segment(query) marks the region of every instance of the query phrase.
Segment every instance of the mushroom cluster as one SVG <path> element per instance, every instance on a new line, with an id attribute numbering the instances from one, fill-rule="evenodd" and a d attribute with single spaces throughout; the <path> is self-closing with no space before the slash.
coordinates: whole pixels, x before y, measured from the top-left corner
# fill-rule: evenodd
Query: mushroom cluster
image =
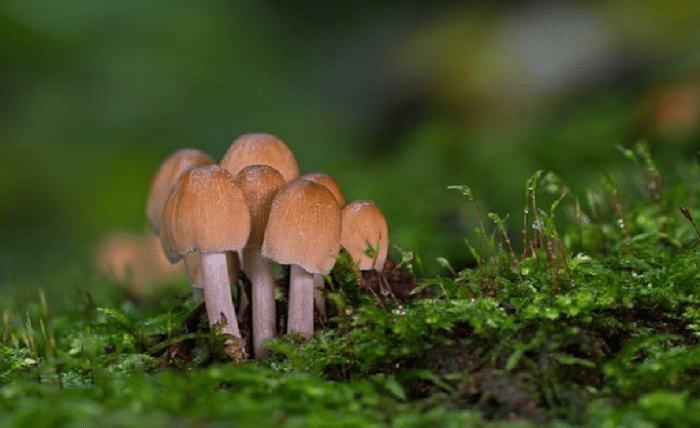
<path id="1" fill-rule="evenodd" d="M 231 284 L 237 281 L 240 268 L 250 279 L 252 286 L 252 329 L 253 355 L 259 359 L 268 356 L 265 341 L 276 336 L 276 317 L 274 263 L 290 265 L 287 330 L 308 338 L 313 334 L 314 301 L 322 317 L 325 313 L 323 276 L 331 272 L 341 246 L 347 250 L 362 270 L 382 270 L 389 245 L 387 223 L 377 205 L 367 200 L 358 200 L 345 205 L 345 199 L 336 181 L 324 173 L 311 173 L 300 176 L 296 159 L 284 142 L 271 134 L 243 134 L 234 141 L 218 165 L 208 155 L 193 149 L 179 150 L 164 161 L 153 179 L 147 206 L 149 225 L 160 237 L 164 253 L 172 264 L 184 258 L 195 298 L 204 301 L 210 325 L 223 324 L 221 332 L 240 340 L 241 336 L 231 294 Z M 229 340 L 227 345 L 239 348 L 233 352 L 243 356 L 242 341 Z M 234 261 L 233 254 L 239 255 L 240 267 Z"/>

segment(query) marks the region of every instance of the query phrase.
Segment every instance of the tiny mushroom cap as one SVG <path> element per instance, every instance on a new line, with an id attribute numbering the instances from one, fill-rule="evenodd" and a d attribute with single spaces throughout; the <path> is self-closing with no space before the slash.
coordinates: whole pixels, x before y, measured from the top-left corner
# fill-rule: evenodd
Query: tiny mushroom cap
<path id="1" fill-rule="evenodd" d="M 360 270 L 374 270 L 381 271 L 384 266 L 388 250 L 388 228 L 386 220 L 378 206 L 374 202 L 367 200 L 356 200 L 343 207 L 341 214 L 342 222 L 341 235 L 341 244 L 359 264 Z M 374 254 L 366 254 L 369 247 L 373 249 Z"/>
<path id="2" fill-rule="evenodd" d="M 340 248 L 340 208 L 332 192 L 325 187 L 304 179 L 297 179 L 285 186 L 273 200 L 261 252 L 264 256 L 283 264 L 297 265 L 310 273 L 328 274 L 335 263 L 335 258 Z"/>
<path id="3" fill-rule="evenodd" d="M 250 133 L 248 134 L 243 134 L 234 141 L 222 159 L 220 165 L 229 171 L 234 176 L 247 166 L 254 165 L 268 165 L 279 171 L 286 182 L 298 178 L 299 174 L 297 161 L 293 154 L 280 138 L 272 135 L 261 133 Z"/>
<path id="4" fill-rule="evenodd" d="M 151 232 L 144 235 L 128 232 L 117 232 L 107 236 L 97 251 L 97 261 L 100 269 L 103 273 L 112 275 L 118 283 L 130 283 L 132 292 L 140 296 L 150 293 L 161 281 L 173 279 L 178 273 L 178 268 L 168 262 L 160 248 L 159 238 Z"/>
<path id="5" fill-rule="evenodd" d="M 128 278 L 130 269 L 133 270 L 133 267 L 138 259 L 138 254 L 141 248 L 138 242 L 140 237 L 136 234 L 131 232 L 116 232 L 108 236 L 100 245 L 96 253 L 97 255 L 96 261 L 100 271 L 106 274 L 113 274 L 116 280 L 120 282 L 125 282 Z"/>
<path id="6" fill-rule="evenodd" d="M 246 247 L 259 249 L 262 245 L 264 233 L 267 223 L 273 199 L 279 190 L 285 186 L 286 182 L 281 174 L 275 169 L 267 165 L 252 165 L 244 168 L 236 176 L 234 180 L 243 192 L 249 205 L 251 221 L 250 234 Z"/>
<path id="7" fill-rule="evenodd" d="M 216 163 L 210 156 L 205 153 L 195 149 L 181 149 L 169 156 L 160 166 L 152 181 L 150 193 L 147 202 L 147 217 L 152 230 L 157 234 L 161 235 L 161 228 L 162 214 L 168 197 L 172 189 L 180 175 L 192 167 L 212 164 Z"/>
<path id="8" fill-rule="evenodd" d="M 345 205 L 345 199 L 343 194 L 338 184 L 334 178 L 327 174 L 319 172 L 313 172 L 302 175 L 300 178 L 308 180 L 324 186 L 330 190 L 333 194 L 341 208 Z"/>
<path id="9" fill-rule="evenodd" d="M 226 170 L 216 165 L 210 165 L 190 169 L 181 175 L 167 201 L 163 215 L 163 246 L 170 262 L 178 261 L 186 253 L 196 251 L 203 253 L 214 253 L 240 250 L 246 245 L 250 230 L 250 219 L 249 208 L 242 190 L 234 183 L 233 178 Z"/>
<path id="10" fill-rule="evenodd" d="M 147 269 L 152 271 L 153 273 L 163 277 L 165 279 L 170 279 L 180 273 L 180 266 L 170 263 L 162 250 L 162 246 L 160 238 L 156 234 L 149 230 L 146 237 L 146 242 L 145 246 L 147 250 L 145 252 L 145 262 L 148 266 Z"/>

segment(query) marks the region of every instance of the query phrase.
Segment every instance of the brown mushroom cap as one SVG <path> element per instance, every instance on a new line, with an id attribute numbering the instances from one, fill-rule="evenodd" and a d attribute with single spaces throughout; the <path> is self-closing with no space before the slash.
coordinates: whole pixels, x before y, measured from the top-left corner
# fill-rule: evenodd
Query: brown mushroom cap
<path id="1" fill-rule="evenodd" d="M 378 206 L 374 202 L 367 200 L 355 200 L 344 207 L 341 212 L 341 244 L 359 264 L 360 270 L 383 270 L 388 250 L 388 228 L 386 220 Z M 375 257 L 370 257 L 365 253 L 369 246 L 375 250 Z"/>
<path id="2" fill-rule="evenodd" d="M 251 133 L 249 134 L 243 134 L 234 141 L 222 159 L 220 165 L 229 171 L 234 176 L 247 166 L 254 165 L 267 165 L 272 167 L 280 172 L 286 182 L 298 178 L 299 174 L 297 161 L 292 153 L 282 140 L 275 136 L 269 134 L 259 133 Z"/>
<path id="3" fill-rule="evenodd" d="M 261 250 L 262 255 L 283 264 L 299 265 L 308 272 L 325 274 L 329 273 L 335 263 L 335 257 L 340 248 L 340 209 L 334 196 L 326 187 L 303 179 L 298 179 L 286 185 L 273 200 L 263 243 Z"/>
<path id="4" fill-rule="evenodd" d="M 170 261 L 176 261 L 188 252 L 195 251 L 206 253 L 214 253 L 240 250 L 245 246 L 250 232 L 250 211 L 242 190 L 234 183 L 233 178 L 226 170 L 216 165 L 191 168 L 181 175 L 167 201 L 163 216 L 163 246 Z"/>
<path id="5" fill-rule="evenodd" d="M 97 260 L 100 269 L 103 273 L 113 275 L 115 280 L 120 283 L 130 282 L 132 286 L 131 291 L 138 295 L 148 294 L 154 287 L 164 281 L 173 279 L 180 271 L 180 267 L 172 264 L 167 260 L 160 247 L 159 238 L 151 232 L 145 235 L 128 232 L 117 232 L 107 236 L 99 248 L 97 255 Z"/>
<path id="6" fill-rule="evenodd" d="M 162 214 L 168 197 L 179 176 L 192 167 L 213 164 L 215 163 L 211 157 L 205 153 L 195 149 L 181 149 L 172 154 L 161 164 L 152 181 L 151 188 L 146 207 L 148 221 L 153 231 L 160 236 L 161 230 Z"/>
<path id="7" fill-rule="evenodd" d="M 267 165 L 252 165 L 246 167 L 238 173 L 234 180 L 243 192 L 250 208 L 251 226 L 251 231 L 246 248 L 259 248 L 262 246 L 263 238 L 269 215 L 273 199 L 279 190 L 284 187 L 286 183 L 282 175 L 275 169 Z"/>
<path id="8" fill-rule="evenodd" d="M 338 203 L 341 208 L 345 205 L 345 199 L 343 194 L 338 184 L 334 178 L 327 174 L 319 172 L 313 172 L 302 175 L 300 178 L 308 180 L 324 186 L 332 192 Z"/>
<path id="9" fill-rule="evenodd" d="M 101 244 L 97 252 L 97 261 L 100 271 L 106 274 L 113 274 L 118 282 L 124 282 L 128 280 L 129 270 L 136 278 L 135 266 L 139 258 L 139 254 L 143 249 L 140 236 L 131 232 L 117 232 L 109 235 Z"/>

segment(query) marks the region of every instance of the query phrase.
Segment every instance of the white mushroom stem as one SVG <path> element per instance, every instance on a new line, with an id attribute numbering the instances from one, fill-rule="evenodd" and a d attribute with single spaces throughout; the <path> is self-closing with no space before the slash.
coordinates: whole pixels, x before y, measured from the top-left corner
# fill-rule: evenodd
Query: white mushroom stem
<path id="1" fill-rule="evenodd" d="M 313 334 L 314 277 L 314 275 L 297 265 L 291 265 L 290 270 L 290 285 L 288 319 L 288 332 L 296 331 L 305 338 L 310 338 Z"/>
<path id="2" fill-rule="evenodd" d="M 222 320 L 222 314 L 226 317 L 227 323 L 223 328 L 221 332 L 225 334 L 229 334 L 237 338 L 241 338 L 236 315 L 232 299 L 230 277 L 229 277 L 226 253 L 201 253 L 204 282 L 204 299 L 210 327 Z"/>
<path id="3" fill-rule="evenodd" d="M 324 321 L 327 321 L 325 298 L 324 291 L 325 287 L 325 283 L 324 278 L 322 274 L 313 274 L 314 288 L 314 299 L 317 310 L 318 308 L 320 318 Z"/>
<path id="4" fill-rule="evenodd" d="M 247 272 L 252 284 L 252 307 L 253 329 L 253 343 L 254 355 L 256 359 L 266 358 L 268 354 L 268 350 L 264 347 L 264 342 L 276 336 L 276 332 L 275 281 L 272 269 L 272 260 L 260 255 L 260 249 L 243 249 L 243 265 L 247 268 Z"/>
<path id="5" fill-rule="evenodd" d="M 189 255 L 184 258 L 185 267 L 186 267 L 187 276 L 191 283 L 193 299 L 198 302 L 204 302 L 204 290 L 202 286 L 196 282 L 196 275 L 195 271 L 196 267 L 193 266 L 194 261 Z M 198 253 L 191 257 L 201 257 Z"/>

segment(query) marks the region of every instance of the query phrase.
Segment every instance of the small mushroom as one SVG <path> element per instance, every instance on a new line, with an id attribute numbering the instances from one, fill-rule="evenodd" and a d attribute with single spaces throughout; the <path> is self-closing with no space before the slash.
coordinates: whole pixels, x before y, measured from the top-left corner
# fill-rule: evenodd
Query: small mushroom
<path id="1" fill-rule="evenodd" d="M 99 269 L 102 273 L 113 276 L 116 281 L 120 283 L 126 283 L 130 278 L 136 287 L 141 286 L 140 275 L 138 271 L 138 258 L 143 249 L 140 240 L 140 236 L 131 232 L 117 232 L 107 236 L 99 246 L 96 261 Z"/>
<path id="2" fill-rule="evenodd" d="M 234 181 L 242 190 L 248 202 L 250 209 L 251 227 L 250 236 L 246 246 L 243 250 L 243 269 L 251 279 L 252 287 L 253 349 L 255 358 L 260 359 L 265 358 L 268 353 L 264 346 L 265 341 L 274 337 L 276 332 L 275 281 L 272 269 L 272 261 L 260 254 L 263 239 L 273 199 L 279 190 L 286 185 L 284 179 L 277 170 L 267 165 L 252 165 L 245 168 L 239 172 Z"/>
<path id="3" fill-rule="evenodd" d="M 242 190 L 234 183 L 233 178 L 226 170 L 216 165 L 191 168 L 180 176 L 167 201 L 163 215 L 163 244 L 166 254 L 171 261 L 176 261 L 187 253 L 196 251 L 201 254 L 202 269 L 204 284 L 204 298 L 210 325 L 218 323 L 225 317 L 226 323 L 221 332 L 241 338 L 231 294 L 231 282 L 228 270 L 227 251 L 241 251 L 248 240 L 250 229 L 250 211 Z M 242 350 L 233 350 L 229 341 L 229 351 L 238 356 Z"/>
<path id="4" fill-rule="evenodd" d="M 146 207 L 148 221 L 151 228 L 157 235 L 161 235 L 161 230 L 162 214 L 168 197 L 180 175 L 194 167 L 214 164 L 215 162 L 209 155 L 196 149 L 182 149 L 177 151 L 164 160 L 153 178 L 149 195 Z"/>
<path id="5" fill-rule="evenodd" d="M 101 243 L 96 253 L 98 267 L 101 272 L 108 275 L 119 283 L 130 286 L 130 291 L 134 297 L 140 298 L 144 297 L 153 291 L 155 285 L 175 278 L 178 274 L 178 268 L 167 261 L 163 253 L 158 237 L 150 232 L 145 235 L 129 232 L 116 232 L 107 236 Z"/>
<path id="6" fill-rule="evenodd" d="M 345 199 L 343 194 L 337 182 L 334 178 L 327 174 L 320 172 L 313 172 L 302 175 L 300 178 L 308 180 L 321 185 L 329 189 L 334 196 L 338 203 L 341 208 L 345 206 Z"/>
<path id="7" fill-rule="evenodd" d="M 286 182 L 298 178 L 299 174 L 297 162 L 293 154 L 280 138 L 272 135 L 261 133 L 250 133 L 242 135 L 233 141 L 227 152 L 221 160 L 220 165 L 227 170 L 234 176 L 238 174 L 244 168 L 251 165 L 267 165 L 272 167 L 280 173 Z"/>
<path id="8" fill-rule="evenodd" d="M 298 179 L 288 184 L 278 192 L 273 201 L 261 251 L 262 255 L 280 263 L 290 265 L 290 290 L 287 332 L 297 331 L 304 337 L 310 337 L 313 333 L 313 297 L 314 293 L 313 274 L 328 274 L 335 263 L 336 255 L 340 248 L 340 208 L 333 194 L 324 186 L 302 179 Z"/>
<path id="9" fill-rule="evenodd" d="M 372 200 L 355 200 L 344 207 L 341 212 L 341 244 L 359 265 L 360 270 L 370 270 L 381 271 L 384 266 L 388 250 L 388 228 L 386 220 L 380 209 Z"/>
<path id="10" fill-rule="evenodd" d="M 179 177 L 188 170 L 194 167 L 215 164 L 214 160 L 207 154 L 196 149 L 181 149 L 169 156 L 160 166 L 153 179 L 146 207 L 148 221 L 151 228 L 158 236 L 162 234 L 161 227 L 163 212 L 167 199 Z M 195 300 L 202 301 L 203 297 L 201 274 L 201 262 L 199 254 L 187 254 L 185 258 L 185 265 L 188 277 L 191 283 Z"/>
<path id="11" fill-rule="evenodd" d="M 308 180 L 321 185 L 331 191 L 336 199 L 341 209 L 345 206 L 345 198 L 338 184 L 334 178 L 327 174 L 319 172 L 313 172 L 302 175 L 300 178 Z M 314 274 L 314 301 L 319 313 L 320 318 L 325 321 L 327 318 L 324 292 L 325 286 L 324 276 L 320 274 Z"/>

